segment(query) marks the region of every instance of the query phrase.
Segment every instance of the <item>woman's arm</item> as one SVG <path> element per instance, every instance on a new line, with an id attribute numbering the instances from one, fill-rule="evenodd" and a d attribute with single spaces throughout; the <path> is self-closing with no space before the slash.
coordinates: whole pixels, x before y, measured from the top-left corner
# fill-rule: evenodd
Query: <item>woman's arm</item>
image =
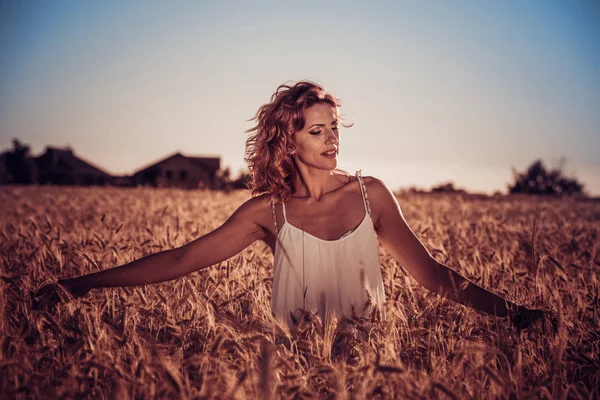
<path id="1" fill-rule="evenodd" d="M 401 265 L 407 269 L 416 280 L 426 288 L 459 303 L 478 309 L 487 313 L 503 317 L 512 315 L 519 306 L 506 300 L 499 296 L 486 290 L 469 280 L 450 268 L 436 261 L 409 227 L 403 216 L 399 205 L 393 193 L 380 181 L 373 178 L 368 186 L 369 196 L 373 209 L 379 213 L 376 223 L 378 236 L 383 245 Z"/>
<path id="2" fill-rule="evenodd" d="M 73 294 L 80 297 L 93 288 L 131 286 L 138 286 L 171 280 L 225 260 L 241 251 L 256 240 L 264 237 L 266 232 L 258 222 L 258 215 L 262 214 L 260 208 L 264 206 L 259 198 L 252 198 L 239 207 L 224 224 L 215 230 L 179 248 L 159 252 L 139 259 L 121 266 L 71 279 L 61 280 L 58 283 L 66 287 Z"/>

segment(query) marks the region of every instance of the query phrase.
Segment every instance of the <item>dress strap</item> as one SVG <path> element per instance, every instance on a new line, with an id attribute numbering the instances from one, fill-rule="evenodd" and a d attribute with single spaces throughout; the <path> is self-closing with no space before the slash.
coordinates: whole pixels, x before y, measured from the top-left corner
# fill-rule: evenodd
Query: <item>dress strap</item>
<path id="1" fill-rule="evenodd" d="M 277 220 L 276 221 L 275 205 L 274 200 L 275 199 L 271 198 L 271 205 L 273 217 L 274 225 L 275 229 L 275 233 L 278 233 Z"/>
<path id="2" fill-rule="evenodd" d="M 371 211 L 368 199 L 368 197 L 365 184 L 363 178 L 361 174 L 361 170 L 356 171 L 356 176 L 360 184 L 361 192 L 363 199 L 366 211 L 368 212 L 369 216 L 371 216 Z"/>
<path id="3" fill-rule="evenodd" d="M 280 202 L 282 203 L 282 210 L 283 212 L 284 222 L 287 222 L 287 218 L 286 213 L 285 205 L 284 201 Z"/>

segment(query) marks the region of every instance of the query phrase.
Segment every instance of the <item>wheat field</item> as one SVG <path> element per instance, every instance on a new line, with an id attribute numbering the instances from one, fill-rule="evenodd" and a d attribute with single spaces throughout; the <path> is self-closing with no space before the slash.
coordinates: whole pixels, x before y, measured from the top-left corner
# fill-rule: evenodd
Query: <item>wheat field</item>
<path id="1" fill-rule="evenodd" d="M 189 398 L 340 398 L 440 398 L 525 398 L 590 399 L 599 397 L 600 377 L 599 271 L 600 267 L 600 202 L 571 199 L 547 199 L 523 197 L 482 197 L 447 194 L 399 193 L 398 198 L 409 225 L 435 257 L 472 280 L 512 300 L 537 308 L 553 308 L 559 320 L 557 333 L 535 327 L 520 332 L 503 319 L 485 315 L 424 290 L 381 246 L 380 257 L 386 292 L 385 318 L 361 319 L 323 329 L 317 318 L 302 322 L 293 332 L 270 316 L 272 256 L 267 246 L 259 242 L 226 261 L 176 280 L 143 287 L 94 289 L 83 299 L 60 303 L 55 310 L 32 310 L 32 297 L 42 285 L 61 279 L 110 268 L 158 251 L 180 246 L 218 227 L 250 195 L 243 191 L 229 193 L 140 188 L 1 187 L 0 192 L 0 393 L 2 398 L 91 398 L 106 399 Z"/>

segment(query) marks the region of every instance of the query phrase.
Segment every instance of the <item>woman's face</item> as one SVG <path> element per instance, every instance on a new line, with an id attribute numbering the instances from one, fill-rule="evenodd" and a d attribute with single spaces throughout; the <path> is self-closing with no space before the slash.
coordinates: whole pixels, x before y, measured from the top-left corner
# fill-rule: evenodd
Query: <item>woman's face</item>
<path id="1" fill-rule="evenodd" d="M 339 126 L 336 108 L 326 103 L 318 103 L 305 110 L 305 125 L 302 130 L 294 133 L 296 148 L 294 156 L 296 163 L 315 168 L 329 170 L 334 170 L 337 166 L 337 157 L 339 153 Z"/>

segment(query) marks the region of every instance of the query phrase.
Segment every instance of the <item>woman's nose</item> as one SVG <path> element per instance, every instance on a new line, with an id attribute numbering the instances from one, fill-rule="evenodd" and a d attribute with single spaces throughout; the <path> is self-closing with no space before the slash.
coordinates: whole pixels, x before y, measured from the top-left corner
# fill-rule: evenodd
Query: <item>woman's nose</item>
<path id="1" fill-rule="evenodd" d="M 333 129 L 327 128 L 326 129 L 327 134 L 326 141 L 328 143 L 336 143 L 338 142 L 338 138 L 337 134 Z"/>

